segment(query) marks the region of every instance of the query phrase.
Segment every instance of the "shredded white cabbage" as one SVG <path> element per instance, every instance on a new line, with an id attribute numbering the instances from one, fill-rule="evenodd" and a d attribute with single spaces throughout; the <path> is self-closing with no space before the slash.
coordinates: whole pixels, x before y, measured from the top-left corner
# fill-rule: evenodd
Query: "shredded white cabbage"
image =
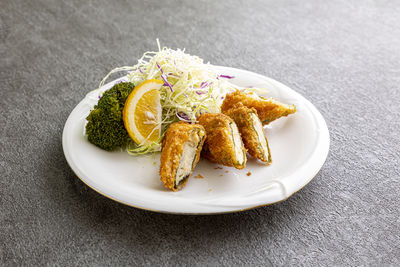
<path id="1" fill-rule="evenodd" d="M 157 39 L 159 52 L 147 52 L 140 58 L 135 66 L 126 66 L 113 69 L 100 83 L 100 88 L 112 73 L 123 71 L 128 71 L 127 79 L 136 86 L 148 79 L 157 79 L 165 81 L 160 90 L 161 104 L 163 110 L 161 125 L 163 134 L 170 124 L 179 120 L 191 122 L 196 122 L 196 117 L 203 113 L 216 113 L 220 112 L 220 107 L 226 94 L 231 92 L 239 88 L 228 81 L 229 76 L 223 75 L 219 76 L 212 68 L 209 63 L 204 63 L 201 58 L 187 54 L 184 50 L 179 49 L 175 50 L 165 47 L 161 48 Z M 160 151 L 161 147 L 161 137 L 160 140 L 150 145 L 143 147 L 133 144 L 129 145 L 127 148 L 128 153 L 133 155 L 144 154 L 149 152 Z"/>

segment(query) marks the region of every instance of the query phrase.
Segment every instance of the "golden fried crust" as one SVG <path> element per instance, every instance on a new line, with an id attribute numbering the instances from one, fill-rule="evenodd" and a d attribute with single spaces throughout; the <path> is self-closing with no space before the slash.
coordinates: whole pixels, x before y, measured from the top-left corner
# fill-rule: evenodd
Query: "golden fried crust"
<path id="1" fill-rule="evenodd" d="M 266 151 L 268 154 L 268 156 L 265 155 L 265 152 L 259 140 L 257 132 L 253 124 L 252 114 L 258 115 L 255 108 L 249 108 L 245 106 L 240 102 L 230 109 L 223 112 L 234 120 L 238 127 L 244 144 L 250 155 L 255 158 L 259 159 L 267 164 L 271 163 L 271 159 L 269 151 L 270 150 Z M 266 137 L 264 136 L 266 140 L 268 145 Z"/>
<path id="2" fill-rule="evenodd" d="M 293 105 L 287 105 L 275 100 L 271 98 L 267 99 L 262 99 L 258 97 L 253 98 L 248 94 L 243 93 L 238 90 L 234 92 L 226 95 L 226 96 L 221 107 L 221 112 L 225 113 L 230 109 L 234 107 L 237 103 L 241 103 L 245 106 L 249 108 L 255 108 L 259 117 L 261 121 L 264 125 L 269 123 L 283 116 L 287 116 L 296 112 L 296 107 Z"/>
<path id="3" fill-rule="evenodd" d="M 213 162 L 228 166 L 234 167 L 238 169 L 244 168 L 246 163 L 245 150 L 244 146 L 242 148 L 244 155 L 244 160 L 243 164 L 239 164 L 235 159 L 234 145 L 231 136 L 230 124 L 235 122 L 229 117 L 221 113 L 217 114 L 203 114 L 198 118 L 199 124 L 203 125 L 206 131 L 207 135 L 202 152 L 202 156 L 208 159 Z"/>
<path id="4" fill-rule="evenodd" d="M 164 185 L 166 187 L 174 191 L 176 191 L 184 187 L 188 179 L 185 180 L 179 187 L 180 188 L 175 188 L 175 178 L 176 174 L 180 161 L 183 152 L 183 148 L 185 144 L 189 139 L 193 131 L 198 131 L 198 135 L 202 138 L 198 146 L 195 159 L 193 164 L 192 171 L 199 161 L 200 155 L 205 138 L 206 133 L 204 127 L 198 124 L 190 124 L 182 121 L 175 123 L 171 124 L 166 132 L 165 136 L 162 143 L 161 161 L 160 168 L 160 178 Z"/>

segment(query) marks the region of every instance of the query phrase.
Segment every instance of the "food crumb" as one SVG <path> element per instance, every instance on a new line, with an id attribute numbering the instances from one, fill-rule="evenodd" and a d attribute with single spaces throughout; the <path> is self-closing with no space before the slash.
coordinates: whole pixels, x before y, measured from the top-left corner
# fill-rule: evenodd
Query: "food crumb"
<path id="1" fill-rule="evenodd" d="M 221 176 L 223 176 L 223 174 L 218 175 Z"/>
<path id="2" fill-rule="evenodd" d="M 194 177 L 200 179 L 204 178 L 201 174 L 199 174 Z"/>
<path id="3" fill-rule="evenodd" d="M 211 190 L 213 189 L 209 189 L 209 192 L 213 191 Z"/>
<path id="4" fill-rule="evenodd" d="M 245 175 L 249 176 L 253 173 L 249 172 Z"/>
<path id="5" fill-rule="evenodd" d="M 222 169 L 222 167 L 218 167 L 220 166 L 213 168 L 215 169 Z"/>
<path id="6" fill-rule="evenodd" d="M 226 169 L 225 173 L 229 173 L 228 169 L 227 171 Z"/>

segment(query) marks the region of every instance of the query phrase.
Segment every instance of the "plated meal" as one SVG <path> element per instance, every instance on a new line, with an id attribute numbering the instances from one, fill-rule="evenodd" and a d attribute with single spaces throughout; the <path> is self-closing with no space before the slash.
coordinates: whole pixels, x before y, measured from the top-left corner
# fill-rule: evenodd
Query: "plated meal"
<path id="1" fill-rule="evenodd" d="M 297 92 L 274 79 L 249 71 L 205 63 L 199 57 L 190 55 L 183 50 L 160 47 L 154 52 L 146 52 L 135 66 L 127 66 L 114 69 L 101 81 L 99 88 L 89 92 L 70 113 L 63 129 L 62 144 L 66 160 L 75 174 L 89 187 L 108 198 L 137 208 L 165 213 L 184 214 L 214 214 L 241 211 L 285 200 L 310 182 L 325 162 L 329 149 L 329 132 L 323 117 L 313 104 Z"/>
<path id="2" fill-rule="evenodd" d="M 265 132 L 264 126 L 280 118 L 296 113 L 296 107 L 291 103 L 283 103 L 267 96 L 268 88 L 259 88 L 248 86 L 237 86 L 229 81 L 235 77 L 227 74 L 220 74 L 215 71 L 199 57 L 190 55 L 179 49 L 175 50 L 159 46 L 158 52 L 146 52 L 135 66 L 128 66 L 114 69 L 101 81 L 100 89 L 112 73 L 123 71 L 128 74 L 116 81 L 112 87 L 106 91 L 98 90 L 98 101 L 86 118 L 85 134 L 89 142 L 106 151 L 122 149 L 134 157 L 140 157 L 146 154 L 161 152 L 159 173 L 161 181 L 165 187 L 173 191 L 181 190 L 188 181 L 201 157 L 214 163 L 238 169 L 245 168 L 248 157 L 254 158 L 268 168 L 273 158 Z"/>

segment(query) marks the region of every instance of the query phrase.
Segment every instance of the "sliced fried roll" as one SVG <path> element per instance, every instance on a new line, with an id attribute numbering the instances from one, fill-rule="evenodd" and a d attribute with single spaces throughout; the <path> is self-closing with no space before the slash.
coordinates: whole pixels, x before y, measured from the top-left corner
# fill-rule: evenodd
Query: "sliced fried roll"
<path id="1" fill-rule="evenodd" d="M 244 168 L 246 163 L 246 151 L 243 145 L 238 128 L 234 121 L 228 116 L 220 113 L 218 114 L 203 114 L 198 118 L 199 122 L 206 129 L 207 136 L 203 150 L 202 155 L 212 161 L 227 166 L 232 166 L 238 169 Z"/>
<path id="2" fill-rule="evenodd" d="M 228 110 L 224 113 L 233 119 L 237 125 L 243 141 L 245 147 L 251 156 L 260 160 L 268 164 L 272 163 L 268 142 L 263 129 L 262 123 L 257 115 L 257 111 L 253 108 L 246 108 L 243 104 L 239 103 L 239 104 Z"/>
<path id="3" fill-rule="evenodd" d="M 170 125 L 163 140 L 162 145 L 161 157 L 160 174 L 161 181 L 164 183 L 164 186 L 174 191 L 176 191 L 184 187 L 193 170 L 199 161 L 200 155 L 206 135 L 205 129 L 200 124 L 191 124 L 184 122 L 178 122 Z"/>
<path id="4" fill-rule="evenodd" d="M 257 114 L 264 125 L 269 123 L 283 116 L 287 116 L 296 112 L 296 108 L 294 105 L 290 105 L 284 104 L 271 98 L 265 99 L 261 98 L 254 93 L 250 93 L 246 94 L 238 90 L 232 93 L 227 94 L 221 107 L 221 111 L 224 113 L 239 103 L 241 103 L 245 106 L 250 108 L 254 108 L 257 110 Z"/>

